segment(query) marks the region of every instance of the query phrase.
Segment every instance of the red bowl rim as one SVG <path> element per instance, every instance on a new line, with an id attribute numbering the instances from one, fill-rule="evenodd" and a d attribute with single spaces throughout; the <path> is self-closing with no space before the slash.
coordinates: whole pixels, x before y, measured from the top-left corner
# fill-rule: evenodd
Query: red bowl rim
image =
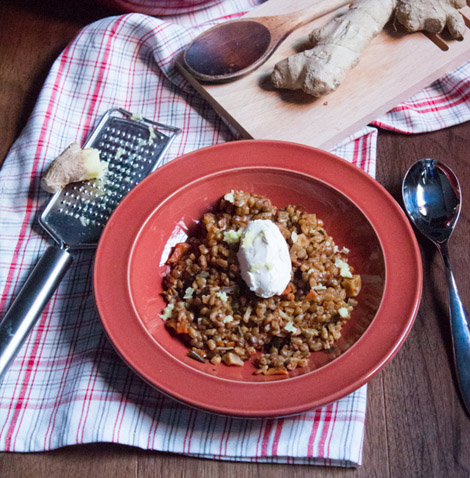
<path id="1" fill-rule="evenodd" d="M 190 406 L 221 414 L 254 418 L 292 415 L 328 404 L 347 395 L 366 383 L 390 361 L 404 342 L 414 322 L 420 303 L 423 277 L 419 248 L 412 229 L 404 213 L 390 194 L 376 181 L 361 169 L 330 153 L 300 144 L 273 140 L 244 140 L 206 147 L 186 154 L 168 163 L 146 178 L 125 197 L 108 222 L 98 246 L 94 269 L 94 291 L 99 314 L 108 337 L 123 360 L 144 380 L 166 394 Z M 263 168 L 278 168 L 307 175 L 324 182 L 348 197 L 362 212 L 373 226 L 383 250 L 386 276 L 383 297 L 375 318 L 357 343 L 329 364 L 313 372 L 283 381 L 259 383 L 235 382 L 203 374 L 183 364 L 177 365 L 173 357 L 156 344 L 141 323 L 129 297 L 128 276 L 129 254 L 139 230 L 157 205 L 186 184 L 212 174 L 252 167 Z M 126 320 L 126 327 L 123 331 L 123 316 L 132 316 L 138 320 Z M 207 397 L 207 391 L 216 393 L 217 397 Z M 147 203 L 152 196 L 155 202 Z"/>

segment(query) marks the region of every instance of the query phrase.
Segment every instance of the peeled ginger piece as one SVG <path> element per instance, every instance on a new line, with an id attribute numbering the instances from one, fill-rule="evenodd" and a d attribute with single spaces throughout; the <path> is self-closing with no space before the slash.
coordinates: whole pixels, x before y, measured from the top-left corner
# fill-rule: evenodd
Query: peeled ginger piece
<path id="1" fill-rule="evenodd" d="M 87 148 L 83 149 L 76 143 L 71 143 L 49 166 L 45 175 L 41 181 L 42 188 L 50 193 L 54 193 L 61 190 L 67 185 L 71 183 L 98 178 L 102 176 L 104 172 L 103 164 L 100 160 L 99 151 L 93 148 Z"/>

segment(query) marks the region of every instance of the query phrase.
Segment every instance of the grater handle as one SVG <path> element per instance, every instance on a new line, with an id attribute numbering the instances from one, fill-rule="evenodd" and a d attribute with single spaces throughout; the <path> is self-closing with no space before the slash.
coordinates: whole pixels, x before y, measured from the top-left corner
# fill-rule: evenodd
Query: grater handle
<path id="1" fill-rule="evenodd" d="M 11 364 L 55 291 L 68 268 L 73 261 L 73 257 L 66 249 L 55 246 L 50 246 L 35 267 L 0 323 L 0 383 Z"/>

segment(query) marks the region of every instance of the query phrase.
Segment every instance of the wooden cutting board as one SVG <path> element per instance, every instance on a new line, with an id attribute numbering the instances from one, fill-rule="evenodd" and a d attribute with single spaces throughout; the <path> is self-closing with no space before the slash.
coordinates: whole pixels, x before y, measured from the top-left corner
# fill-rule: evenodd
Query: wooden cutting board
<path id="1" fill-rule="evenodd" d="M 325 149 L 330 149 L 364 126 L 470 58 L 470 21 L 466 22 L 469 29 L 463 41 L 451 41 L 444 35 L 433 40 L 442 42 L 442 48 L 436 45 L 429 37 L 422 33 L 408 34 L 390 25 L 367 47 L 358 66 L 349 73 L 344 83 L 332 94 L 319 98 L 314 98 L 300 91 L 277 90 L 272 87 L 269 77 L 274 64 L 285 57 L 301 50 L 306 41 L 308 32 L 315 26 L 323 24 L 340 11 L 337 11 L 300 28 L 288 36 L 267 62 L 255 71 L 244 77 L 229 83 L 213 85 L 199 83 L 178 63 L 179 69 L 191 84 L 209 101 L 219 114 L 245 138 L 287 140 Z M 313 0 L 270 0 L 245 15 L 251 17 L 289 13 L 311 5 Z M 470 19 L 470 7 L 465 7 L 461 12 Z"/>

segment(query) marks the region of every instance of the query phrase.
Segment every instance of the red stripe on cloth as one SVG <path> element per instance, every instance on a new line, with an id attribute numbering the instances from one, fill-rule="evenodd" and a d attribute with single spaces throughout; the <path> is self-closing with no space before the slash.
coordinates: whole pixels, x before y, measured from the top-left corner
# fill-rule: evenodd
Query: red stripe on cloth
<path id="1" fill-rule="evenodd" d="M 280 441 L 281 433 L 282 435 L 283 424 L 282 420 L 277 420 L 276 425 L 276 427 L 272 446 L 271 453 L 274 457 L 278 455 L 278 446 Z"/>
<path id="2" fill-rule="evenodd" d="M 323 458 L 328 456 L 325 453 L 326 438 L 327 439 L 331 424 L 332 408 L 332 404 L 326 406 L 323 410 L 324 411 L 323 416 L 323 425 L 319 441 L 318 450 L 318 456 Z"/>
<path id="3" fill-rule="evenodd" d="M 367 153 L 365 167 L 365 171 L 371 174 L 370 169 L 371 164 L 373 164 L 373 159 L 370 152 L 370 148 L 373 147 L 372 144 L 375 139 L 373 133 L 372 133 L 368 135 L 367 144 Z M 374 167 L 374 170 L 373 177 L 376 177 L 376 172 Z"/>
<path id="4" fill-rule="evenodd" d="M 4 291 L 0 300 L 0 309 L 3 309 L 11 287 L 13 283 L 12 277 L 16 269 L 21 270 L 23 265 L 23 261 L 19 262 L 19 254 L 24 242 L 31 235 L 26 233 L 32 212 L 35 211 L 32 198 L 34 197 L 35 181 L 39 167 L 39 159 L 41 155 L 43 147 L 46 144 L 45 137 L 48 130 L 48 126 L 52 119 L 51 117 L 56 95 L 58 90 L 58 86 L 61 79 L 66 77 L 65 67 L 67 63 L 70 68 L 71 61 L 69 64 L 68 59 L 73 57 L 71 45 L 68 45 L 62 54 L 62 58 L 59 64 L 56 80 L 51 89 L 52 93 L 44 116 L 45 120 L 38 139 L 36 151 L 34 155 L 34 160 L 30 177 L 31 177 L 30 188 L 27 197 L 27 202 L 24 209 L 25 215 L 18 238 L 17 245 L 15 249 L 12 262 L 6 280 Z M 16 287 L 19 276 L 18 276 L 15 285 Z"/>
<path id="5" fill-rule="evenodd" d="M 110 28 L 101 63 L 99 64 L 98 75 L 93 92 L 91 95 L 91 101 L 89 105 L 87 113 L 85 116 L 86 120 L 84 126 L 84 132 L 86 133 L 89 131 L 92 118 L 94 118 L 97 112 L 97 106 L 101 99 L 99 94 L 102 87 L 105 74 L 108 64 L 109 57 L 112 50 L 111 45 L 118 32 L 118 30 L 124 23 L 125 16 L 120 16 L 117 20 Z M 104 34 L 103 41 L 106 37 Z"/>
<path id="6" fill-rule="evenodd" d="M 265 457 L 263 456 L 268 456 L 268 449 L 269 441 L 272 429 L 272 420 L 268 420 L 265 427 L 262 441 L 261 446 L 261 455 L 259 456 Z"/>
<path id="7" fill-rule="evenodd" d="M 457 96 L 455 98 L 444 97 L 439 101 L 432 101 L 428 98 L 420 102 L 406 102 L 394 108 L 390 112 L 390 114 L 400 111 L 413 112 L 420 114 L 432 113 L 437 111 L 441 111 L 454 108 L 463 104 L 464 104 L 470 100 L 470 92 L 466 93 L 466 94 Z M 374 124 L 379 125 L 385 123 L 378 121 L 374 121 Z M 440 102 L 443 105 L 439 106 Z"/>
<path id="8" fill-rule="evenodd" d="M 353 164 L 365 171 L 369 173 L 369 169 L 371 162 L 371 158 L 370 149 L 372 146 L 372 142 L 374 138 L 373 133 L 367 133 L 354 141 L 354 157 Z"/>
<path id="9" fill-rule="evenodd" d="M 224 424 L 220 440 L 219 451 L 219 457 L 222 457 L 223 455 L 223 451 L 222 451 L 224 443 L 224 440 L 227 428 L 227 422 L 228 418 L 226 416 L 224 419 Z M 227 446 L 226 445 L 225 448 L 225 452 L 227 448 Z"/>
<path id="10" fill-rule="evenodd" d="M 63 394 L 66 383 L 66 381 L 74 356 L 74 352 L 72 351 L 68 354 L 66 362 L 63 369 L 62 375 L 60 380 L 58 393 L 53 405 L 53 410 L 50 417 L 44 437 L 44 449 L 48 449 L 52 446 L 52 441 L 53 431 L 55 427 L 57 415 L 59 410 L 59 406 L 63 403 Z M 74 331 L 72 341 L 76 340 L 76 332 L 79 330 L 77 326 Z"/>
<path id="11" fill-rule="evenodd" d="M 443 96 L 441 94 L 435 95 L 430 94 L 423 100 L 409 100 L 391 110 L 392 112 L 395 111 L 405 110 L 409 109 L 423 113 L 455 108 L 463 103 L 467 102 L 470 96 L 470 91 L 465 93 L 462 89 L 462 85 L 467 86 L 467 84 L 463 81 L 459 84 L 455 85 L 453 90 Z M 427 106 L 431 106 L 433 108 L 426 109 Z"/>
<path id="12" fill-rule="evenodd" d="M 366 134 L 366 135 L 360 138 L 360 145 L 359 152 L 360 150 L 359 162 L 358 166 L 365 171 L 369 170 L 368 169 L 370 141 L 370 134 Z"/>
<path id="13" fill-rule="evenodd" d="M 352 164 L 359 166 L 358 162 L 359 156 L 359 143 L 360 139 L 361 138 L 357 139 L 353 142 L 353 155 Z"/>
<path id="14" fill-rule="evenodd" d="M 261 440 L 263 433 L 264 426 L 262 425 L 260 425 L 257 439 L 255 451 L 254 453 L 255 457 L 258 457 L 260 453 L 259 454 L 259 449 Z M 265 423 L 264 421 L 263 424 Z"/>
<path id="15" fill-rule="evenodd" d="M 229 440 L 230 440 L 233 421 L 232 417 L 225 417 L 224 425 L 222 434 L 220 440 L 219 453 L 218 458 L 222 458 L 227 455 L 228 449 Z"/>
<path id="16" fill-rule="evenodd" d="M 58 84 L 62 81 L 62 77 L 67 61 L 67 54 L 70 49 L 68 46 L 64 51 L 63 56 L 60 62 L 56 79 L 52 89 L 52 93 L 46 110 L 45 119 L 40 133 L 32 168 L 30 185 L 25 212 L 25 216 L 22 224 L 20 234 L 16 245 L 12 263 L 9 270 L 0 305 L 0 308 L 3 308 L 12 283 L 12 277 L 17 267 L 19 254 L 26 236 L 33 208 L 33 194 L 35 187 L 35 180 L 38 170 L 39 160 L 44 144 L 44 139 L 47 133 L 53 107 L 54 107 Z M 22 382 L 18 399 L 14 408 L 14 413 L 6 434 L 5 445 L 5 450 L 10 451 L 11 449 L 12 436 L 18 420 L 20 410 L 23 406 L 23 398 L 29 383 L 32 368 L 28 367 Z M 29 359 L 27 364 L 33 366 L 34 360 L 34 355 L 37 350 L 37 342 Z M 14 388 L 14 394 L 16 395 L 20 374 Z M 21 367 L 22 371 L 24 367 L 24 360 Z M 38 341 L 41 338 L 39 334 Z"/>
<path id="17" fill-rule="evenodd" d="M 233 420 L 230 416 L 229 418 L 228 431 L 227 431 L 224 448 L 224 452 L 225 456 L 227 455 L 229 439 L 230 439 L 233 422 Z"/>
<path id="18" fill-rule="evenodd" d="M 336 422 L 337 418 L 338 403 L 334 402 L 331 406 L 332 413 L 331 414 L 331 418 L 330 425 L 331 429 L 334 429 L 335 427 Z M 326 452 L 325 456 L 327 457 L 331 456 L 330 452 L 330 448 L 331 442 L 333 435 L 333 433 L 330 433 L 325 449 L 326 449 L 325 454 Z"/>
<path id="19" fill-rule="evenodd" d="M 317 409 L 315 412 L 313 421 L 312 426 L 312 428 L 307 447 L 307 456 L 310 457 L 315 456 L 314 453 L 314 443 L 316 439 L 320 422 L 321 422 L 321 410 Z"/>
<path id="20" fill-rule="evenodd" d="M 77 444 L 83 443 L 86 421 L 90 407 L 93 401 L 92 397 L 94 388 L 98 377 L 97 364 L 101 363 L 104 348 L 104 342 L 107 340 L 103 335 L 97 347 L 95 359 L 93 361 L 93 366 L 91 370 L 87 386 L 83 399 L 81 415 L 78 423 L 76 436 Z M 125 398 L 124 394 L 122 399 L 121 397 L 120 404 Z M 83 420 L 84 414 L 85 418 Z"/>
<path id="21" fill-rule="evenodd" d="M 84 132 L 88 132 L 92 119 L 95 115 L 100 98 L 99 93 L 103 84 L 103 81 L 111 51 L 111 44 L 118 32 L 119 27 L 124 23 L 125 16 L 121 16 L 112 24 L 107 37 L 104 34 L 103 38 L 106 42 L 101 62 L 96 64 L 95 71 L 99 63 L 98 74 L 93 91 L 91 94 L 91 100 L 87 110 L 86 119 L 84 126 Z M 80 444 L 83 440 L 85 425 L 92 400 L 93 391 L 97 378 L 97 373 L 91 373 L 89 379 L 87 389 L 77 430 L 76 439 Z M 102 346 L 98 351 L 102 350 Z"/>
<path id="22" fill-rule="evenodd" d="M 47 336 L 47 325 L 39 329 L 40 333 L 37 334 L 30 358 L 31 367 L 27 368 L 31 371 L 31 380 L 27 380 L 34 384 L 35 382 L 38 371 L 38 366 L 34 367 L 34 362 L 39 363 L 40 359 L 43 354 L 45 343 L 40 340 L 43 334 Z M 21 409 L 18 412 L 18 425 L 16 429 L 16 433 L 12 441 L 13 445 L 13 449 L 16 449 L 16 441 L 25 415 L 21 413 Z M 43 316 L 47 317 L 49 314 L 49 309 L 54 310 L 54 306 L 57 298 L 53 298 L 45 309 Z M 29 389 L 29 394 L 23 401 L 24 409 L 29 408 L 29 403 L 33 389 L 33 385 Z"/>
<path id="23" fill-rule="evenodd" d="M 188 99 L 188 101 L 185 106 L 184 111 L 183 120 L 183 124 L 181 127 L 181 138 L 177 153 L 177 157 L 184 153 L 184 148 L 187 143 L 190 132 L 190 123 L 192 103 L 191 104 L 192 99 Z"/>
<path id="24" fill-rule="evenodd" d="M 120 433 L 125 415 L 126 410 L 128 402 L 125 398 L 129 393 L 123 393 L 122 398 L 119 405 L 118 412 L 116 417 L 115 424 L 113 431 L 113 442 L 119 442 L 120 437 Z M 131 380 L 126 380 L 124 390 L 127 392 L 129 389 L 128 382 L 132 382 L 132 378 L 128 374 L 127 378 Z M 91 394 L 90 397 L 91 399 Z"/>
<path id="25" fill-rule="evenodd" d="M 65 361 L 63 364 L 63 370 L 59 385 L 58 393 L 52 407 L 54 407 L 47 425 L 46 433 L 44 435 L 44 445 L 45 449 L 49 449 L 52 444 L 53 431 L 55 427 L 56 420 L 60 405 L 64 403 L 63 394 L 66 384 L 66 380 L 72 364 L 74 356 L 74 352 L 73 350 L 65 356 Z M 78 43 L 79 35 L 76 40 L 69 45 L 69 54 L 65 55 L 70 58 L 70 62 L 68 62 L 68 73 L 72 64 L 72 60 L 76 51 L 76 46 Z M 79 326 L 74 326 L 72 341 L 73 342 L 79 331 Z M 58 365 L 57 356 L 54 359 L 54 367 Z M 50 364 L 46 362 L 45 367 L 50 366 Z M 46 335 L 47 337 L 49 330 L 49 326 Z M 55 306 L 51 308 L 54 310 Z"/>
<path id="26" fill-rule="evenodd" d="M 164 405 L 164 397 L 159 395 L 157 403 L 155 405 L 155 412 L 154 419 L 150 428 L 148 437 L 147 442 L 148 448 L 155 447 L 155 440 L 158 428 L 159 428 L 160 420 L 163 411 Z M 154 429 L 152 433 L 152 428 Z"/>
<path id="27" fill-rule="evenodd" d="M 33 369 L 37 357 L 37 353 L 39 346 L 39 340 L 35 340 L 29 357 L 26 363 L 26 370 L 25 377 L 22 383 L 18 399 L 14 407 L 14 414 L 11 421 L 9 429 L 8 429 L 5 441 L 5 449 L 8 451 L 13 451 L 15 447 L 11 448 L 14 442 L 13 436 L 20 414 L 21 410 L 27 407 L 28 397 L 27 399 L 26 394 L 30 380 L 31 373 Z M 47 307 L 46 308 L 46 314 L 47 312 Z"/>
<path id="28" fill-rule="evenodd" d="M 195 414 L 194 412 L 191 408 L 189 411 L 189 416 L 188 421 L 186 427 L 185 435 L 183 441 L 183 453 L 188 452 L 190 452 L 190 446 L 192 434 L 194 430 L 194 427 L 192 422 L 194 422 Z"/>

